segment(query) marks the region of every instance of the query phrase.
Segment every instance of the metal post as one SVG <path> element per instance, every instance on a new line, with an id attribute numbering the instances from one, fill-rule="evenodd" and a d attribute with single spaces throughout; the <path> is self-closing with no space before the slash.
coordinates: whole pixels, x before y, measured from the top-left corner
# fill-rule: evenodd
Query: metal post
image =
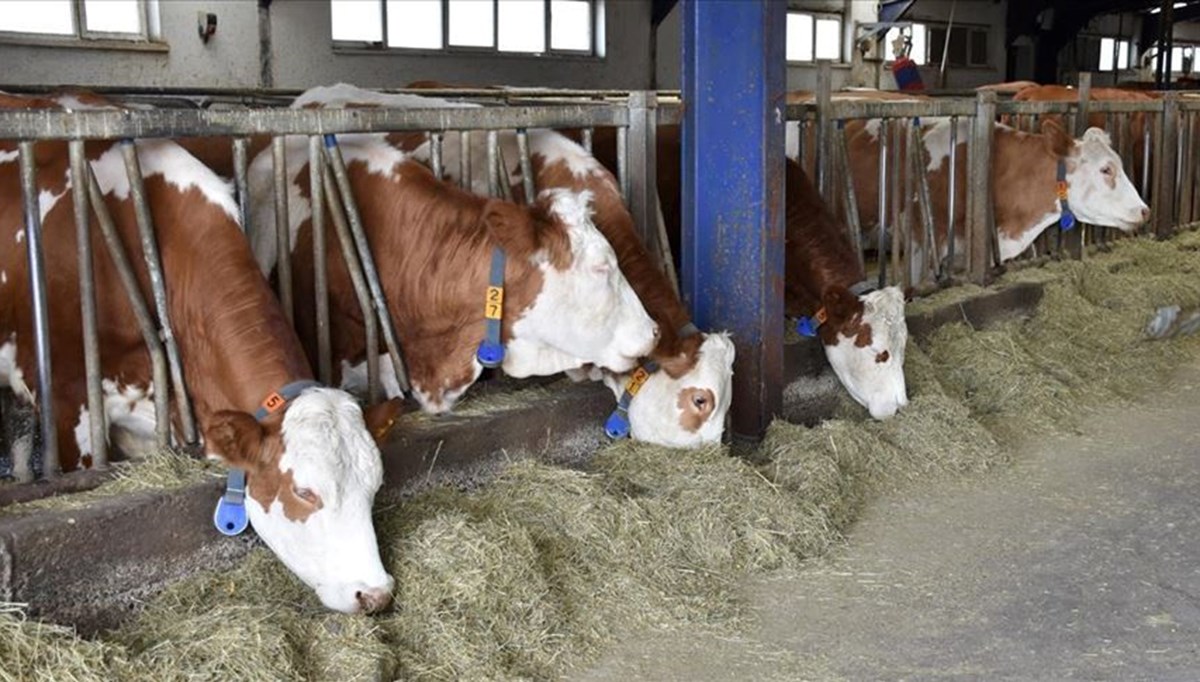
<path id="1" fill-rule="evenodd" d="M 919 265 L 923 272 L 918 282 L 924 280 L 926 274 L 932 276 L 936 275 L 938 246 L 935 235 L 934 222 L 927 172 L 927 163 L 920 121 L 914 118 L 910 140 L 913 151 L 910 155 L 913 164 L 911 171 L 916 181 L 916 198 L 918 205 L 925 246 L 926 260 Z"/>
<path id="2" fill-rule="evenodd" d="M 486 135 L 488 175 L 488 194 L 492 197 L 496 197 L 500 196 L 500 192 L 498 148 L 498 134 L 496 130 L 489 130 Z"/>
<path id="3" fill-rule="evenodd" d="M 378 316 L 386 349 L 391 360 L 398 385 L 403 392 L 408 393 L 410 389 L 400 347 L 397 340 L 386 298 L 381 286 L 370 248 L 356 204 L 346 167 L 335 137 L 329 134 L 326 138 L 326 151 L 339 191 L 367 284 L 370 290 L 372 303 Z"/>
<path id="4" fill-rule="evenodd" d="M 669 243 L 659 243 L 657 225 L 658 197 L 657 193 L 656 142 L 657 96 L 655 92 L 639 91 L 630 93 L 628 104 L 630 111 L 630 132 L 629 157 L 630 193 L 627 197 L 628 205 L 643 244 L 661 260 L 665 257 L 669 261 Z M 658 247 L 654 249 L 648 248 L 655 243 Z M 660 269 L 666 264 L 659 262 Z"/>
<path id="5" fill-rule="evenodd" d="M 473 184 L 471 174 L 471 152 L 470 131 L 460 131 L 460 187 L 468 191 L 472 191 Z"/>
<path id="6" fill-rule="evenodd" d="M 816 138 L 816 170 L 818 191 L 827 204 L 832 204 L 830 188 L 831 183 L 829 163 L 830 155 L 830 138 L 831 134 L 830 121 L 832 78 L 831 63 L 827 60 L 818 61 L 816 101 L 817 105 Z"/>
<path id="7" fill-rule="evenodd" d="M 79 266 L 80 295 L 89 427 L 91 445 L 92 469 L 104 469 L 108 466 L 107 445 L 107 417 L 104 407 L 98 333 L 88 197 L 87 162 L 83 140 L 72 140 L 69 144 L 70 166 L 76 228 L 77 251 Z"/>
<path id="8" fill-rule="evenodd" d="M 522 187 L 525 197 L 526 204 L 532 204 L 536 198 L 536 193 L 528 140 L 528 133 L 526 129 L 520 127 L 516 132 L 517 143 L 518 147 L 519 165 L 522 177 Z"/>
<path id="9" fill-rule="evenodd" d="M 865 260 L 861 230 L 861 222 L 858 210 L 853 174 L 849 167 L 849 156 L 844 131 L 844 120 L 838 119 L 834 146 L 839 171 L 845 175 L 845 193 L 843 194 L 844 208 L 846 215 L 847 226 L 860 266 L 865 266 Z"/>
<path id="10" fill-rule="evenodd" d="M 148 306 L 145 301 L 132 265 L 129 260 L 94 173 L 89 167 L 87 173 L 90 202 L 107 249 L 125 291 L 138 326 L 151 358 L 152 377 L 154 392 L 156 443 L 159 448 L 165 450 L 170 446 L 171 420 L 169 406 L 169 363 L 154 321 Z"/>
<path id="11" fill-rule="evenodd" d="M 891 134 L 888 182 L 890 186 L 890 221 L 892 226 L 890 243 L 892 270 L 892 278 L 895 283 L 905 286 L 903 276 L 901 257 L 905 241 L 902 207 L 904 196 L 901 169 L 901 141 L 903 137 L 904 121 L 900 119 L 891 119 L 888 133 Z"/>
<path id="12" fill-rule="evenodd" d="M 991 162 L 992 140 L 996 109 L 996 94 L 992 91 L 977 92 L 976 107 L 969 158 L 968 191 L 970 212 L 967 221 L 969 275 L 972 282 L 982 285 L 987 281 L 989 260 L 990 232 L 989 222 L 992 209 L 991 184 Z"/>
<path id="13" fill-rule="evenodd" d="M 323 182 L 324 168 L 321 135 L 309 136 L 308 147 L 312 242 L 314 270 L 314 297 L 315 329 L 317 340 L 317 356 L 318 378 L 321 383 L 330 385 L 332 381 L 332 360 L 328 284 L 324 186 Z"/>
<path id="14" fill-rule="evenodd" d="M 39 421 L 43 448 L 43 477 L 50 479 L 58 476 L 60 472 L 57 432 L 53 396 L 47 281 L 45 267 L 34 142 L 23 140 L 18 143 L 20 175 L 22 183 L 28 269 L 30 278 L 34 344 L 37 367 Z"/>
<path id="15" fill-rule="evenodd" d="M 130 185 L 130 194 L 134 207 L 134 212 L 148 273 L 161 335 L 164 343 L 185 443 L 190 446 L 198 442 L 197 431 L 184 379 L 182 364 L 170 319 L 165 280 L 151 216 L 148 208 L 136 146 L 132 140 L 125 139 L 120 144 Z M 168 386 L 163 386 L 162 391 L 170 390 Z"/>
<path id="16" fill-rule="evenodd" d="M 250 200 L 247 169 L 248 163 L 248 139 L 243 137 L 235 137 L 232 143 L 235 187 L 238 198 L 240 222 L 244 233 L 249 236 L 252 234 L 250 226 Z"/>
<path id="17" fill-rule="evenodd" d="M 947 251 L 946 264 L 944 270 L 939 264 L 939 279 L 945 279 L 951 277 L 953 273 L 956 253 L 956 201 L 957 181 L 958 117 L 950 117 L 948 170 L 949 174 L 947 206 Z"/>
<path id="18" fill-rule="evenodd" d="M 624 126 L 619 126 L 616 130 L 617 158 L 618 172 L 618 183 L 622 199 L 627 201 L 630 194 L 628 164 L 628 128 Z"/>
<path id="19" fill-rule="evenodd" d="M 440 181 L 443 177 L 443 164 L 442 157 L 443 147 L 442 143 L 444 135 L 440 132 L 429 132 L 430 154 L 430 168 L 433 175 Z"/>
<path id="20" fill-rule="evenodd" d="M 582 134 L 582 145 L 585 150 L 590 155 L 592 154 L 593 140 L 593 136 L 594 132 L 593 128 L 588 127 L 583 129 Z"/>
<path id="21" fill-rule="evenodd" d="M 290 229 L 288 211 L 288 185 L 286 153 L 286 137 L 276 135 L 272 140 L 274 183 L 275 224 L 277 251 L 277 264 L 276 269 L 280 301 L 289 325 L 294 325 L 294 306 L 291 261 Z"/>
<path id="22" fill-rule="evenodd" d="M 783 318 L 784 232 L 784 133 L 782 124 L 785 98 L 785 3 L 764 0 L 689 1 L 683 4 L 683 101 L 696 104 L 685 107 L 682 130 L 683 204 L 683 290 L 699 328 L 731 330 L 736 346 L 731 422 L 734 438 L 759 439 L 782 408 L 783 338 L 779 328 Z"/>
<path id="23" fill-rule="evenodd" d="M 334 177 L 328 165 L 321 163 L 324 192 L 327 197 L 331 217 L 351 283 L 363 317 L 365 341 L 365 352 L 368 389 L 367 403 L 373 404 L 379 401 L 380 389 L 378 328 L 378 317 L 373 313 L 369 289 L 366 283 Z"/>
<path id="24" fill-rule="evenodd" d="M 1157 134 L 1158 126 L 1155 126 L 1155 117 L 1152 115 L 1144 116 L 1142 160 L 1141 194 L 1144 200 L 1150 200 L 1150 187 L 1151 173 L 1150 169 L 1151 149 L 1154 144 L 1154 139 L 1152 133 Z"/>
<path id="25" fill-rule="evenodd" d="M 1081 138 L 1089 126 L 1089 114 L 1092 80 L 1092 74 L 1088 72 L 1081 72 L 1078 76 L 1078 103 L 1075 113 L 1073 135 L 1077 138 Z M 1062 247 L 1071 259 L 1081 259 L 1084 254 L 1084 233 L 1086 229 L 1086 225 L 1078 224 L 1075 229 L 1061 234 Z"/>
<path id="26" fill-rule="evenodd" d="M 1178 92 L 1170 91 L 1164 95 L 1160 138 L 1157 177 L 1155 187 L 1154 224 L 1156 236 L 1161 239 L 1168 237 L 1174 232 L 1175 182 L 1173 177 L 1176 166 L 1176 138 L 1178 134 Z"/>
<path id="27" fill-rule="evenodd" d="M 886 119 L 879 119 L 878 140 L 879 144 L 878 185 L 878 207 L 877 260 L 879 264 L 878 287 L 883 289 L 887 284 L 887 256 L 886 247 L 887 243 L 888 217 L 888 185 L 889 141 L 890 121 Z"/>

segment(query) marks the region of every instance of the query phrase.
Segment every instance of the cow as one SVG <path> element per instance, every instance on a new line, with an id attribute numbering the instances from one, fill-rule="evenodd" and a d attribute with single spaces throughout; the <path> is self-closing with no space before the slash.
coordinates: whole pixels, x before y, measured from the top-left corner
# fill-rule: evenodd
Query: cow
<path id="1" fill-rule="evenodd" d="M 535 191 L 566 191 L 591 194 L 594 224 L 614 248 L 620 270 L 659 329 L 658 340 L 648 354 L 647 367 L 657 367 L 632 395 L 627 410 L 629 431 L 633 438 L 672 447 L 689 447 L 721 441 L 730 398 L 734 348 L 728 334 L 699 332 L 670 284 L 642 246 L 612 175 L 582 148 L 555 131 L 534 128 L 528 135 Z M 296 100 L 296 106 L 386 106 L 396 108 L 465 106 L 440 99 L 373 92 L 345 84 L 309 90 Z M 573 379 L 589 378 L 603 380 L 620 400 L 632 376 L 627 372 L 615 372 L 594 365 L 567 370 Z M 516 198 L 524 199 L 515 133 L 504 130 L 498 137 Z M 488 194 L 485 137 L 476 133 L 472 147 L 472 192 L 482 196 Z M 389 143 L 423 163 L 429 163 L 430 153 L 424 134 L 389 134 Z M 458 135 L 448 135 L 443 148 L 444 178 L 458 181 L 460 146 Z"/>
<path id="2" fill-rule="evenodd" d="M 389 142 L 385 134 L 338 135 L 338 141 L 403 354 L 415 399 L 426 413 L 447 413 L 484 370 L 475 350 L 488 335 L 484 302 L 490 284 L 489 269 L 495 252 L 505 254 L 500 341 L 505 345 L 501 369 L 514 378 L 549 375 L 591 364 L 617 372 L 630 372 L 655 345 L 659 330 L 618 268 L 616 254 L 592 222 L 597 203 L 591 192 L 555 188 L 540 192 L 528 206 L 477 196 L 433 176 L 428 167 Z M 291 256 L 297 304 L 295 325 L 312 358 L 316 348 L 311 211 L 306 137 L 286 139 Z M 361 314 L 332 226 L 332 216 L 327 216 L 330 325 L 336 380 L 348 388 L 365 384 L 365 340 Z M 249 166 L 251 213 L 255 226 L 275 224 L 272 155 L 264 151 Z M 253 246 L 264 274 L 271 272 L 278 257 L 271 232 L 260 230 Z M 400 395 L 389 360 L 380 363 L 388 396 Z M 293 107 L 315 106 L 300 98 Z"/>
<path id="3" fill-rule="evenodd" d="M 1041 133 L 1026 133 L 996 122 L 993 126 L 992 191 L 995 223 L 998 234 L 1000 260 L 1009 260 L 1021 254 L 1047 227 L 1061 221 L 1064 215 L 1058 193 L 1058 172 L 1063 171 L 1068 205 L 1077 221 L 1132 231 L 1146 221 L 1150 212 L 1129 180 L 1106 132 L 1092 127 L 1077 141 L 1067 134 L 1055 119 L 1043 120 Z M 878 228 L 878 169 L 880 120 L 847 120 L 845 128 L 850 169 L 854 182 L 859 215 L 866 235 Z M 921 135 L 928 161 L 926 165 L 934 223 L 937 253 L 940 258 L 946 254 L 947 210 L 949 179 L 950 119 L 923 119 Z M 954 229 L 959 239 L 965 235 L 966 198 L 968 165 L 967 150 L 971 121 L 965 117 L 958 120 Z M 922 236 L 918 230 L 914 236 L 918 252 L 910 260 L 916 268 L 921 262 Z M 789 139 L 788 155 L 794 156 L 797 148 Z M 883 93 L 879 98 L 894 99 L 895 93 Z M 853 93 L 853 98 L 869 97 L 868 93 Z M 899 147 L 903 155 L 907 145 L 903 139 Z M 902 184 L 907 176 L 902 166 L 900 172 Z M 919 99 L 906 94 L 903 99 Z"/>
<path id="4" fill-rule="evenodd" d="M 230 186 L 170 140 L 149 139 L 132 142 L 88 142 L 85 152 L 146 301 L 152 300 L 120 145 L 135 145 L 162 261 L 168 308 L 204 449 L 209 455 L 246 473 L 246 512 L 257 533 L 288 568 L 313 589 L 326 607 L 346 613 L 379 611 L 390 603 L 393 580 L 382 566 L 371 518 L 372 501 L 383 479 L 380 453 L 374 438 L 395 416 L 399 405 L 387 402 L 365 411 L 343 390 L 311 385 L 312 372 L 299 341 L 258 268 L 240 227 Z M 61 464 L 66 472 L 88 465 L 94 450 L 87 411 L 74 206 L 66 142 L 39 142 L 34 145 L 48 291 L 54 406 Z M 151 401 L 154 391 L 148 354 L 114 264 L 96 231 L 91 235 L 105 413 L 113 436 L 146 448 L 154 447 L 155 415 Z M 31 404 L 37 392 L 51 389 L 37 384 L 33 343 L 33 319 L 16 145 L 0 140 L 0 241 L 10 246 L 0 250 L 0 383 Z M 64 109 L 55 99 L 0 95 L 2 109 Z M 71 101 L 70 108 L 89 108 L 86 103 Z"/>
<path id="5" fill-rule="evenodd" d="M 815 328 L 833 370 L 852 397 L 876 419 L 888 419 L 908 403 L 903 367 L 907 337 L 904 293 L 896 286 L 876 290 L 870 286 L 844 225 L 829 210 L 798 163 L 787 159 L 785 170 L 785 314 L 796 318 L 825 319 Z M 657 133 L 657 186 L 673 254 L 680 254 L 681 204 L 681 134 L 678 126 L 659 126 Z M 594 132 L 593 149 L 599 159 L 610 168 L 616 168 L 615 130 L 601 128 Z"/>

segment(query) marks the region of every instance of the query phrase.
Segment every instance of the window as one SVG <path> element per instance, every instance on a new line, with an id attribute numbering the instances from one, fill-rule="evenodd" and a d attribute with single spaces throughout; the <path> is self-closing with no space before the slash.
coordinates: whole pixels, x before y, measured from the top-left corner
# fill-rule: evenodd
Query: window
<path id="1" fill-rule="evenodd" d="M 788 12 L 786 22 L 786 59 L 790 62 L 807 62 L 819 59 L 839 61 L 842 56 L 841 42 L 842 36 L 842 21 L 839 17 L 815 15 L 804 13 Z"/>
<path id="2" fill-rule="evenodd" d="M 928 62 L 927 31 L 926 24 L 913 23 L 908 30 L 911 42 L 909 58 L 918 65 L 923 65 Z M 883 46 L 887 61 L 894 61 L 894 54 L 892 48 L 893 43 L 902 33 L 902 29 L 898 27 L 893 27 L 886 33 Z"/>
<path id="3" fill-rule="evenodd" d="M 487 51 L 532 54 L 560 53 L 596 55 L 594 21 L 597 17 L 597 0 L 330 0 L 332 40 L 338 44 L 407 49 L 449 51 Z"/>
<path id="4" fill-rule="evenodd" d="M 929 25 L 928 30 L 928 64 L 941 64 L 944 49 L 946 53 L 946 61 L 949 66 L 964 67 L 989 67 L 989 55 L 988 32 L 987 28 L 966 26 L 952 26 L 949 30 L 949 44 L 946 43 L 947 26 Z"/>
<path id="5" fill-rule="evenodd" d="M 1190 74 L 1195 67 L 1195 57 L 1197 50 L 1196 46 L 1188 45 L 1182 46 L 1173 46 L 1171 56 L 1171 71 L 1185 75 Z"/>
<path id="6" fill-rule="evenodd" d="M 1116 69 L 1129 69 L 1129 53 L 1130 41 L 1111 38 L 1100 38 L 1099 69 L 1101 71 L 1114 71 L 1114 47 L 1116 56 L 1115 63 Z"/>
<path id="7" fill-rule="evenodd" d="M 7 0 L 0 15 L 0 34 L 12 34 L 24 37 L 41 37 L 83 40 L 120 40 L 147 41 L 150 37 L 148 4 L 146 0 Z"/>

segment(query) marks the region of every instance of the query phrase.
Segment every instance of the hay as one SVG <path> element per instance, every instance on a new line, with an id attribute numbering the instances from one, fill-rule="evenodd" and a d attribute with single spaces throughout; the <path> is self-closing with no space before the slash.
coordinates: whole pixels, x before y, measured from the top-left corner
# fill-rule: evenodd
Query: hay
<path id="1" fill-rule="evenodd" d="M 99 640 L 85 640 L 64 629 L 24 620 L 12 607 L 0 612 L 0 680 L 349 679 L 554 679 L 633 631 L 698 622 L 720 628 L 741 617 L 737 581 L 750 573 L 791 566 L 829 551 L 876 491 L 920 480 L 984 470 L 1007 463 L 1006 443 L 1048 431 L 1071 428 L 1080 410 L 1137 396 L 1198 349 L 1195 339 L 1146 342 L 1140 332 L 1158 306 L 1200 307 L 1200 239 L 1186 234 L 1176 242 L 1122 241 L 1110 255 L 1012 272 L 1001 282 L 1043 281 L 1045 297 L 1036 315 L 976 331 L 960 323 L 941 328 L 919 344 L 911 340 L 905 360 L 911 405 L 889 421 L 874 422 L 843 398 L 838 417 L 810 429 L 776 421 L 758 450 L 743 460 L 718 447 L 683 452 L 624 441 L 604 448 L 580 471 L 522 459 L 510 464 L 489 485 L 468 491 L 440 487 L 376 512 L 384 564 L 397 580 L 395 608 L 370 618 L 331 614 L 268 553 L 260 548 L 231 572 L 200 574 L 170 587 L 127 625 Z M 530 388 L 514 397 L 484 394 L 468 405 L 487 411 L 520 407 L 543 388 Z M 166 468 L 167 473 L 185 481 L 196 472 Z"/>

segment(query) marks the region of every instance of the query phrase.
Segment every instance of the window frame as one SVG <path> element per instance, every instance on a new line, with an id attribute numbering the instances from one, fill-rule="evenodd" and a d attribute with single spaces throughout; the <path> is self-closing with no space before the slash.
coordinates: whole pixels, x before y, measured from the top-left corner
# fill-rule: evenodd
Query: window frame
<path id="1" fill-rule="evenodd" d="M 926 25 L 926 65 L 940 67 L 941 60 L 940 56 L 935 60 L 932 50 L 935 44 L 939 44 L 939 49 L 949 48 L 944 38 L 940 41 L 933 40 L 932 30 L 951 31 L 956 28 L 963 29 L 967 32 L 967 43 L 964 48 L 966 63 L 955 63 L 948 58 L 946 62 L 947 68 L 974 69 L 994 69 L 991 60 L 991 47 L 990 26 L 977 24 L 957 23 L 953 25 L 932 21 L 913 21 Z M 982 33 L 988 42 L 987 56 L 983 63 L 971 63 L 971 57 L 974 40 L 973 35 Z"/>
<path id="2" fill-rule="evenodd" d="M 836 64 L 845 64 L 845 29 L 846 23 L 843 15 L 835 13 L 788 10 L 785 15 L 802 15 L 809 17 L 812 21 L 812 58 L 808 60 L 795 60 L 786 58 L 787 51 L 786 46 L 786 32 L 785 36 L 785 62 L 790 65 L 810 65 L 822 61 L 830 61 Z M 836 20 L 838 24 L 838 33 L 837 58 L 830 60 L 817 57 L 817 25 L 819 20 Z M 785 16 L 785 24 L 787 20 Z"/>
<path id="3" fill-rule="evenodd" d="M 152 46 L 163 44 L 151 34 L 151 13 L 158 10 L 156 0 L 137 0 L 139 30 L 135 32 L 116 32 L 87 30 L 85 0 L 69 0 L 71 9 L 72 33 L 46 33 L 4 30 L 0 27 L 0 42 L 15 44 L 46 45 L 68 47 L 120 47 L 126 45 L 133 49 L 143 46 Z"/>
<path id="4" fill-rule="evenodd" d="M 929 23 L 922 21 L 910 21 L 908 28 L 915 33 L 915 28 L 919 26 L 925 34 L 924 43 L 925 50 L 919 61 L 915 58 L 915 53 L 911 53 L 907 56 L 919 67 L 922 68 L 930 66 L 929 61 L 929 47 L 931 43 L 929 36 Z M 893 29 L 889 29 L 883 32 L 881 47 L 885 55 L 890 55 L 891 46 L 888 37 Z M 893 57 L 888 56 L 882 61 L 886 65 L 891 65 L 896 61 Z"/>
<path id="5" fill-rule="evenodd" d="M 575 50 L 552 47 L 552 22 L 553 0 L 544 0 L 544 49 L 538 52 L 499 50 L 499 0 L 492 0 L 492 46 L 451 45 L 449 0 L 440 0 L 441 32 L 441 48 L 417 48 L 388 45 L 387 19 L 388 15 L 387 0 L 377 0 L 380 9 L 381 37 L 379 41 L 363 41 L 330 39 L 335 53 L 356 53 L 454 56 L 461 55 L 530 58 L 565 58 L 604 59 L 599 41 L 602 33 L 600 25 L 604 20 L 605 0 L 579 0 L 588 4 L 589 26 L 589 50 Z M 329 0 L 328 5 L 332 19 L 333 3 Z"/>
<path id="6" fill-rule="evenodd" d="M 1132 39 L 1128 37 L 1121 37 L 1109 35 L 1088 36 L 1097 39 L 1099 52 L 1095 68 L 1097 72 L 1107 73 L 1129 71 L 1135 68 L 1132 64 L 1134 55 Z M 1109 69 L 1102 68 L 1101 61 L 1105 53 L 1103 40 L 1112 40 L 1117 48 L 1113 63 L 1113 67 Z M 1125 66 L 1120 66 L 1120 47 L 1124 43 L 1126 52 Z"/>

